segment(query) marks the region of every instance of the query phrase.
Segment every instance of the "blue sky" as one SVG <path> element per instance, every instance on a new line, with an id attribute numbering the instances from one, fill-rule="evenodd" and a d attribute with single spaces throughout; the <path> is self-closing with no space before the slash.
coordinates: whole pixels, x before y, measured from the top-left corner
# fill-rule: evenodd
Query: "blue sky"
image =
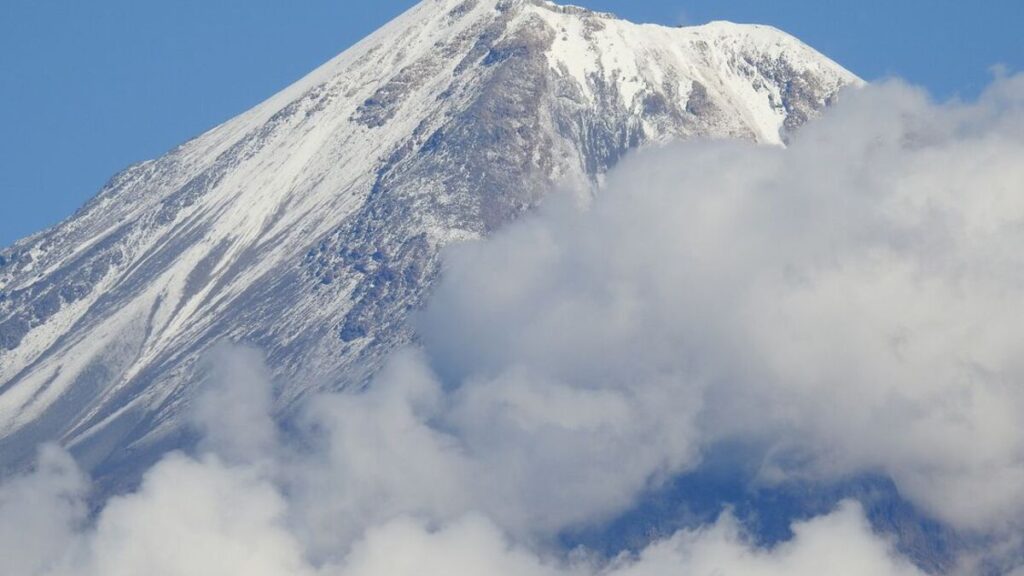
<path id="1" fill-rule="evenodd" d="M 0 5 L 0 231 L 0 246 L 61 220 L 94 194 L 112 174 L 132 163 L 154 157 L 263 100 L 415 3 L 411 0 L 302 0 L 177 0 L 173 2 L 153 0 L 1 0 Z M 1024 70 L 1024 2 L 1018 0 L 955 1 L 951 0 L 783 0 L 575 0 L 590 8 L 611 11 L 633 20 L 670 24 L 697 23 L 718 19 L 772 24 L 791 32 L 867 79 L 898 75 L 929 88 L 940 98 L 975 95 L 987 82 L 991 65 L 1002 64 L 1013 70 Z"/>

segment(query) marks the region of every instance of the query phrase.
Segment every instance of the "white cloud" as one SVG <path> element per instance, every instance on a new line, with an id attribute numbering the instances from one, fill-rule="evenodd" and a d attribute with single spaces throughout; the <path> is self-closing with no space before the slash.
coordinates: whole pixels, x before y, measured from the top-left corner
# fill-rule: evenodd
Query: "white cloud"
<path id="1" fill-rule="evenodd" d="M 203 378 L 207 381 L 193 411 L 192 424 L 201 434 L 201 451 L 214 453 L 230 462 L 243 462 L 252 463 L 275 457 L 278 447 L 277 428 L 271 416 L 273 397 L 271 378 L 262 355 L 258 350 L 245 347 L 230 347 L 222 345 L 214 348 L 204 359 Z"/>
<path id="2" fill-rule="evenodd" d="M 922 575 L 920 571 L 904 560 L 895 558 L 888 544 L 871 533 L 871 529 L 857 504 L 846 503 L 835 513 L 794 526 L 794 539 L 771 550 L 761 550 L 751 546 L 733 520 L 727 517 L 711 528 L 696 532 L 681 533 L 666 541 L 655 544 L 643 552 L 636 563 L 612 572 L 615 576 L 658 576 L 677 573 L 701 575 L 724 574 L 743 576 L 787 576 L 821 574 L 838 576 L 887 575 Z"/>
<path id="3" fill-rule="evenodd" d="M 401 576 L 405 575 L 584 576 L 667 576 L 671 574 L 870 574 L 874 576 L 921 575 L 893 551 L 889 542 L 873 534 L 858 505 L 847 503 L 836 512 L 794 527 L 795 539 L 772 550 L 757 549 L 729 515 L 711 526 L 654 543 L 636 556 L 625 554 L 609 562 L 580 550 L 565 554 L 529 538 L 516 539 L 481 513 L 453 513 L 443 520 L 430 505 L 434 486 L 443 489 L 448 480 L 435 476 L 447 468 L 437 451 L 451 448 L 421 442 L 433 436 L 406 409 L 429 405 L 439 398 L 417 384 L 416 372 L 423 366 L 416 356 L 404 356 L 390 368 L 390 384 L 411 383 L 396 390 L 384 384 L 365 396 L 347 397 L 368 410 L 349 432 L 375 431 L 380 437 L 361 446 L 332 433 L 329 449 L 355 453 L 334 461 L 321 454 L 316 464 L 291 457 L 273 467 L 260 457 L 255 464 L 226 464 L 216 455 L 193 457 L 173 453 L 149 470 L 137 492 L 109 500 L 93 523 L 84 522 L 85 482 L 68 456 L 57 448 L 44 449 L 38 470 L 5 484 L 0 492 L 0 528 L 4 573 L 38 576 L 133 576 L 139 574 L 194 576 L 241 574 L 260 576 Z M 337 553 L 317 556 L 318 530 L 330 530 L 332 520 L 351 538 L 347 543 L 336 539 Z M 250 349 L 217 353 L 227 366 L 252 357 Z M 328 407 L 329 416 L 357 418 L 361 411 L 350 410 Z M 307 514 L 317 498 L 332 518 Z M 227 420 L 227 428 L 213 433 L 245 432 Z M 331 507 L 331 499 L 340 497 L 349 507 Z M 267 380 L 254 380 L 252 386 L 269 387 Z M 472 495 L 462 495 L 463 508 L 472 502 Z"/>
<path id="4" fill-rule="evenodd" d="M 70 456 L 55 446 L 44 446 L 40 451 L 35 469 L 26 475 L 13 478 L 0 486 L 0 572 L 8 574 L 38 575 L 49 569 L 73 541 L 76 531 L 85 525 L 86 509 L 83 501 L 87 488 L 87 481 Z"/>
<path id="5" fill-rule="evenodd" d="M 407 351 L 395 357 L 366 392 L 355 395 L 327 395 L 312 403 L 304 425 L 313 446 L 288 462 L 283 473 L 292 499 L 295 522 L 317 557 L 337 557 L 369 526 L 403 515 L 414 514 L 441 520 L 459 516 L 473 505 L 474 496 L 468 486 L 470 479 L 469 464 L 455 438 L 432 427 L 430 423 L 443 408 L 444 400 L 440 383 L 429 372 L 417 352 Z"/>
<path id="6" fill-rule="evenodd" d="M 343 576 L 418 576 L 422 574 L 520 576 L 662 576 L 680 574 L 704 575 L 723 574 L 742 576 L 793 576 L 829 574 L 839 576 L 919 576 L 923 574 L 908 563 L 895 557 L 887 543 L 873 535 L 858 506 L 846 503 L 834 513 L 794 527 L 795 539 L 775 549 L 765 550 L 753 547 L 732 518 L 725 517 L 715 525 L 694 532 L 681 532 L 669 539 L 654 544 L 636 556 L 624 555 L 607 565 L 597 566 L 586 560 L 546 560 L 507 541 L 493 525 L 474 516 L 440 530 L 431 531 L 415 521 L 401 519 L 369 532 L 365 540 L 356 545 L 342 572 Z"/>
<path id="7" fill-rule="evenodd" d="M 729 438 L 769 440 L 778 458 L 765 464 L 775 477 L 803 474 L 830 477 L 879 470 L 893 477 L 903 493 L 938 517 L 961 528 L 986 532 L 1017 529 L 1024 514 L 1024 437 L 1018 417 L 1024 407 L 1023 325 L 1016 311 L 1024 309 L 1024 129 L 1024 76 L 999 81 L 976 105 L 935 105 L 918 91 L 895 82 L 852 93 L 824 119 L 805 128 L 788 150 L 729 143 L 675 145 L 633 157 L 609 176 L 606 188 L 588 210 L 558 206 L 483 243 L 461 247 L 450 256 L 446 279 L 422 323 L 428 354 L 441 374 L 464 384 L 460 396 L 485 395 L 501 406 L 501 415 L 486 418 L 488 427 L 523 424 L 522 406 L 504 400 L 519 373 L 548 390 L 566 389 L 588 394 L 620 396 L 631 415 L 613 437 L 630 440 L 621 446 L 604 440 L 602 453 L 645 476 L 694 464 L 694 453 Z M 653 450 L 650 459 L 636 453 L 639 446 Z"/>
<path id="8" fill-rule="evenodd" d="M 195 576 L 222 576 L 226 574 L 244 574 L 248 576 L 302 576 L 316 573 L 305 563 L 303 546 L 284 528 L 286 502 L 276 488 L 247 470 L 227 467 L 212 457 L 196 460 L 177 455 L 167 458 L 150 471 L 138 493 L 111 500 L 103 510 L 94 529 L 83 535 L 79 553 L 71 556 L 58 574 L 89 576 L 133 576 L 141 574 Z"/>
<path id="9" fill-rule="evenodd" d="M 439 530 L 431 530 L 419 522 L 407 518 L 398 519 L 368 531 L 365 538 L 356 544 L 338 574 L 345 576 L 418 576 L 428 574 L 455 576 L 474 576 L 482 574 L 497 576 L 558 576 L 563 572 L 556 567 L 545 565 L 535 554 L 511 545 L 494 525 L 479 517 L 470 517 Z"/>
<path id="10" fill-rule="evenodd" d="M 723 142 L 674 145 L 634 156 L 608 176 L 606 187 L 587 208 L 565 199 L 484 242 L 460 246 L 447 255 L 445 279 L 420 323 L 423 347 L 398 353 L 365 392 L 322 396 L 309 403 L 292 436 L 280 435 L 271 418 L 272 385 L 256 351 L 225 348 L 213 354 L 194 422 L 203 435 L 198 456 L 171 455 L 150 470 L 138 492 L 109 500 L 92 522 L 85 518 L 86 482 L 60 450 L 44 449 L 38 470 L 0 486 L 0 548 L 7 572 L 45 576 L 256 574 L 335 576 L 501 574 L 524 576 L 658 576 L 672 574 L 918 574 L 868 523 L 856 503 L 794 527 L 795 538 L 772 549 L 758 548 L 730 516 L 607 562 L 585 550 L 559 551 L 552 537 L 566 528 L 601 524 L 664 479 L 699 466 L 703 456 L 726 440 L 763 444 L 764 481 L 830 480 L 868 472 L 888 474 L 907 498 L 958 529 L 1010 543 L 1024 525 L 1024 434 L 1017 418 L 1024 406 L 1024 329 L 1018 313 L 1024 306 L 1024 77 L 1002 79 L 976 104 L 935 105 L 915 90 L 894 82 L 852 93 L 824 119 L 806 127 L 787 150 Z"/>

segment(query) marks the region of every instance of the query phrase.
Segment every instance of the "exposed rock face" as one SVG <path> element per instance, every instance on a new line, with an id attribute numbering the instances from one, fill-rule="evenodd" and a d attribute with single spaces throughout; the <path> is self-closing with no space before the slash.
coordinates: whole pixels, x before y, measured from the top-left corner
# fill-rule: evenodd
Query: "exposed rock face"
<path id="1" fill-rule="evenodd" d="M 631 24 L 607 15 L 535 0 L 427 0 L 306 78 L 256 108 L 153 161 L 134 166 L 113 178 L 97 197 L 64 223 L 0 252 L 0 467 L 20 463 L 40 440 L 59 440 L 72 448 L 88 467 L 111 470 L 180 439 L 180 414 L 191 398 L 194 363 L 208 347 L 224 339 L 249 342 L 264 348 L 281 383 L 281 409 L 314 388 L 360 385 L 390 351 L 413 338 L 405 320 L 423 301 L 439 271 L 439 250 L 451 242 L 485 235 L 527 211 L 559 184 L 592 185 L 629 150 L 670 139 L 736 137 L 776 144 L 831 102 L 842 87 L 860 80 L 791 37 L 771 28 L 720 23 L 680 29 Z"/>

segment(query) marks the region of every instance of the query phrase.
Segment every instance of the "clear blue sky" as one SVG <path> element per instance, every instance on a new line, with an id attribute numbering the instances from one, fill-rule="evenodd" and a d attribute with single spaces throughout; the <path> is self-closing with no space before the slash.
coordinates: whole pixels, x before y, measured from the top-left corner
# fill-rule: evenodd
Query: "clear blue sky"
<path id="1" fill-rule="evenodd" d="M 0 0 L 0 246 L 57 222 L 93 195 L 112 174 L 136 161 L 151 158 L 258 103 L 415 3 L 411 0 Z M 867 79 L 898 75 L 929 88 L 940 98 L 975 95 L 987 82 L 991 65 L 1002 64 L 1013 70 L 1024 70 L 1024 0 L 656 0 L 575 0 L 587 7 L 615 12 L 631 20 L 676 24 L 722 19 L 772 24 L 791 32 Z"/>

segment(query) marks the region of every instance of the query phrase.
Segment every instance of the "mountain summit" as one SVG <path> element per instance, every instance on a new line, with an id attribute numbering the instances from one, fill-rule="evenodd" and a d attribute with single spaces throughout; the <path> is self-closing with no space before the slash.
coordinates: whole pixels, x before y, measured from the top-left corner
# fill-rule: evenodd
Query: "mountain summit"
<path id="1" fill-rule="evenodd" d="M 687 138 L 737 138 L 782 145 L 790 133 L 831 103 L 841 88 L 860 80 L 799 41 L 771 27 L 714 23 L 685 29 L 633 24 L 609 15 L 538 0 L 426 0 L 305 78 L 255 108 L 156 159 L 126 169 L 69 220 L 0 252 L 0 467 L 23 463 L 39 441 L 58 440 L 72 448 L 85 466 L 103 473 L 183 440 L 180 416 L 194 394 L 197 359 L 220 340 L 247 342 L 263 348 L 281 385 L 279 403 L 282 410 L 316 387 L 339 388 L 363 383 L 389 352 L 413 339 L 405 318 L 422 303 L 439 272 L 439 250 L 452 242 L 484 236 L 537 205 L 547 192 L 561 185 L 598 188 L 602 175 L 628 151 L 645 145 Z"/>

